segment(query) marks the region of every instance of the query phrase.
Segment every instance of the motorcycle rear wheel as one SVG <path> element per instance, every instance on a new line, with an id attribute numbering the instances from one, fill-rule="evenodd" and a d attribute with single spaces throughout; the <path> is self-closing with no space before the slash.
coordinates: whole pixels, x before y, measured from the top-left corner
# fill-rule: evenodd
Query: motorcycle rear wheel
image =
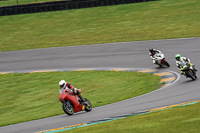
<path id="1" fill-rule="evenodd" d="M 70 102 L 64 102 L 62 105 L 62 107 L 64 111 L 67 115 L 73 115 L 74 112 L 74 108 L 72 103 Z"/>
<path id="2" fill-rule="evenodd" d="M 168 67 L 170 67 L 169 63 L 166 61 L 164 61 L 164 64 Z"/>
<path id="3" fill-rule="evenodd" d="M 85 103 L 84 101 L 85 105 L 85 111 L 88 112 L 92 110 L 92 105 L 88 99 L 84 98 Z"/>

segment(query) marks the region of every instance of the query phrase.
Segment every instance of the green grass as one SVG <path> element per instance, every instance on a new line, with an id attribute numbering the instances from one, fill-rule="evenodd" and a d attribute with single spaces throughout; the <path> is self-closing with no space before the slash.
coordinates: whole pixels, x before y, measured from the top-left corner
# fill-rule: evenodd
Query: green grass
<path id="1" fill-rule="evenodd" d="M 120 132 L 127 133 L 199 133 L 200 129 L 200 103 L 197 103 L 197 104 L 184 107 L 178 107 L 162 111 L 155 112 L 141 115 L 137 116 L 133 116 L 122 119 L 95 125 L 84 127 L 66 131 L 61 133 L 75 133 L 79 132 L 84 133 L 103 133 L 107 132 L 112 133 L 122 133 Z"/>
<path id="2" fill-rule="evenodd" d="M 127 72 L 101 71 L 87 71 L 83 72 L 62 72 L 42 73 L 20 74 L 12 74 L 0 75 L 0 95 L 1 93 L 0 102 L 0 126 L 23 122 L 41 118 L 64 114 L 61 104 L 58 100 L 59 94 L 59 87 L 58 82 L 63 79 L 70 83 L 76 87 L 82 90 L 82 96 L 88 98 L 91 102 L 94 107 L 116 102 L 130 98 L 150 92 L 160 87 L 162 84 L 159 83 L 160 77 L 147 73 Z"/>
<path id="3" fill-rule="evenodd" d="M 74 10 L 70 10 L 29 14 L 9 16 L 4 16 L 0 17 L 0 51 L 6 51 L 26 49 L 30 49 L 65 46 L 89 44 L 135 41 L 142 40 L 150 40 L 172 38 L 199 37 L 200 35 L 200 0 L 161 0 L 157 1 L 138 3 L 121 5 L 89 8 Z"/>
<path id="4" fill-rule="evenodd" d="M 25 4 L 38 3 L 42 2 L 55 1 L 62 1 L 60 0 L 0 0 L 0 8 L 1 6 L 5 6 L 20 5 Z"/>

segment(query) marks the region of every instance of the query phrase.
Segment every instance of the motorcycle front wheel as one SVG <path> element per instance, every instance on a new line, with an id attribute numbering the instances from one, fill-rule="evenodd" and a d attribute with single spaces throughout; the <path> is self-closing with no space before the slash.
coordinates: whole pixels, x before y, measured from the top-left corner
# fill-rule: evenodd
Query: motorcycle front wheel
<path id="1" fill-rule="evenodd" d="M 190 71 L 188 71 L 187 74 L 188 78 L 189 77 L 194 81 L 196 78 L 192 72 Z"/>
<path id="2" fill-rule="evenodd" d="M 68 101 L 69 102 L 64 102 L 62 105 L 62 107 L 65 113 L 69 115 L 73 115 L 74 111 L 74 108 L 72 103 Z"/>

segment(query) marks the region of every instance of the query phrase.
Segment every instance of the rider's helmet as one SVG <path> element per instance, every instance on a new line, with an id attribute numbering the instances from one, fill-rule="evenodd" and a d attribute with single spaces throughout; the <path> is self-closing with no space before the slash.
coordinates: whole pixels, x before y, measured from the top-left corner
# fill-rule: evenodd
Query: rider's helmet
<path id="1" fill-rule="evenodd" d="M 66 81 L 65 80 L 61 80 L 59 83 L 60 89 L 63 88 L 67 87 L 66 86 Z"/>
<path id="2" fill-rule="evenodd" d="M 154 56 L 155 55 L 157 50 L 152 48 L 150 49 L 149 50 L 152 56 Z"/>
<path id="3" fill-rule="evenodd" d="M 180 54 L 176 54 L 175 57 L 176 60 L 179 61 L 181 60 L 181 55 Z"/>

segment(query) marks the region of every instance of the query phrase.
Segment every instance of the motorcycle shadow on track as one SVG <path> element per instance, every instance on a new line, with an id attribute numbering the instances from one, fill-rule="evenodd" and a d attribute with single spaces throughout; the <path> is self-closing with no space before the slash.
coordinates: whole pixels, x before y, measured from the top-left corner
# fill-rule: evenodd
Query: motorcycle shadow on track
<path id="1" fill-rule="evenodd" d="M 195 82 L 198 82 L 198 78 L 195 80 L 193 80 L 189 78 L 185 78 L 185 80 L 181 82 L 183 83 L 183 84 Z"/>
<path id="2" fill-rule="evenodd" d="M 63 114 L 62 118 L 63 117 L 75 117 L 89 112 L 79 111 L 81 112 L 74 113 L 72 116 Z"/>
<path id="3" fill-rule="evenodd" d="M 162 67 L 156 66 L 155 69 L 162 70 L 167 70 L 165 69 L 169 67 L 164 66 Z"/>

